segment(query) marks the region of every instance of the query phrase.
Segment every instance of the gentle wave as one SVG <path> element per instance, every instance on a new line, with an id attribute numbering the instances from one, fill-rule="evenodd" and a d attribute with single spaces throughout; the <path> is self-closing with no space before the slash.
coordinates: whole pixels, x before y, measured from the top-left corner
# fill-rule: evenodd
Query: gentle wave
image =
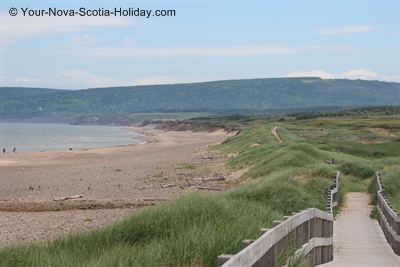
<path id="1" fill-rule="evenodd" d="M 145 142 L 134 138 L 142 137 L 142 135 L 120 127 L 114 126 L 80 126 L 64 124 L 43 124 L 21 123 L 0 123 L 0 148 L 6 148 L 7 153 L 12 152 L 15 146 L 17 152 L 29 152 L 55 150 L 67 150 L 70 148 L 74 150 L 110 147 L 134 144 L 140 144 Z"/>

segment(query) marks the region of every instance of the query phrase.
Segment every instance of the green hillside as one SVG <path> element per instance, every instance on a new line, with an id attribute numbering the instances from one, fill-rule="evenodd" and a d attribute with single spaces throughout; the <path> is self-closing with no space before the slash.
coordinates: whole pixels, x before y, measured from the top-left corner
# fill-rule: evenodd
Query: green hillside
<path id="1" fill-rule="evenodd" d="M 245 109 L 249 110 L 288 109 L 335 106 L 345 107 L 395 105 L 399 104 L 400 84 L 396 83 L 373 81 L 338 79 L 326 80 L 318 78 L 272 78 L 270 79 L 233 80 L 185 84 L 118 87 L 65 91 L 58 93 L 42 94 L 36 93 L 29 96 L 17 96 L 5 88 L 0 88 L 2 97 L 0 103 L 1 119 L 21 119 L 43 117 L 75 117 L 83 115 L 99 115 L 122 114 L 161 109 L 165 110 L 222 109 Z"/>
<path id="2" fill-rule="evenodd" d="M 4 87 L 0 88 L 0 101 L 17 98 L 23 97 L 42 96 L 58 93 L 68 92 L 69 90 L 50 89 L 40 88 L 15 87 Z"/>

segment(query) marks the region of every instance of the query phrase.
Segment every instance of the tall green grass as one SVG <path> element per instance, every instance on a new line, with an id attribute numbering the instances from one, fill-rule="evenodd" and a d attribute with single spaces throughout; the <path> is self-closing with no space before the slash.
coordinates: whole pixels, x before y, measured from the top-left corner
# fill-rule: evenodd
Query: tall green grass
<path id="1" fill-rule="evenodd" d="M 347 140 L 359 140 L 366 137 L 357 137 L 358 124 L 349 126 L 344 120 L 339 126 L 331 119 L 328 125 L 318 127 L 326 127 L 327 133 L 306 135 L 304 131 L 311 129 L 315 132 L 315 122 L 311 121 L 274 124 L 283 142 L 281 144 L 270 132 L 272 124 L 264 122 L 251 122 L 239 135 L 233 136 L 214 148 L 226 153 L 234 153 L 238 155 L 227 160 L 227 166 L 233 170 L 248 169 L 239 181 L 249 180 L 245 185 L 233 184 L 235 188 L 219 194 L 195 193 L 188 193 L 170 202 L 147 208 L 124 220 L 104 228 L 81 234 L 77 234 L 40 244 L 11 245 L 0 248 L 0 266 L 46 267 L 61 266 L 69 267 L 114 266 L 216 266 L 218 254 L 234 254 L 240 251 L 242 239 L 258 238 L 260 228 L 271 227 L 272 222 L 299 210 L 314 207 L 325 210 L 327 192 L 333 184 L 333 175 L 337 170 L 341 171 L 339 186 L 339 203 L 343 203 L 347 191 L 366 191 L 369 180 L 377 170 L 383 170 L 383 166 L 388 166 L 388 170 L 382 173 L 387 194 L 393 205 L 400 205 L 400 168 L 400 158 L 395 148 L 391 149 L 387 143 L 375 146 L 371 146 Z M 326 159 L 335 158 L 335 165 L 327 165 Z M 385 153 L 373 156 L 372 150 Z"/>
<path id="2" fill-rule="evenodd" d="M 380 172 L 381 173 L 382 181 L 382 185 L 385 190 L 385 195 L 388 199 L 391 204 L 395 209 L 398 212 L 400 212 L 400 165 L 396 165 L 398 166 L 388 166 L 388 169 Z"/>
<path id="3" fill-rule="evenodd" d="M 326 193 L 330 180 L 310 181 L 303 185 L 294 179 L 279 175 L 275 177 L 266 177 L 239 188 L 216 195 L 212 195 L 204 193 L 188 193 L 168 203 L 146 209 L 135 215 L 123 221 L 102 229 L 83 234 L 76 234 L 47 243 L 16 246 L 11 246 L 0 248 L 0 266 L 63 266 L 67 267 L 71 266 L 216 266 L 218 255 L 226 253 L 231 254 L 237 253 L 241 248 L 242 239 L 258 238 L 259 228 L 272 227 L 273 220 L 278 220 L 292 212 L 315 206 L 323 208 L 325 204 Z"/>

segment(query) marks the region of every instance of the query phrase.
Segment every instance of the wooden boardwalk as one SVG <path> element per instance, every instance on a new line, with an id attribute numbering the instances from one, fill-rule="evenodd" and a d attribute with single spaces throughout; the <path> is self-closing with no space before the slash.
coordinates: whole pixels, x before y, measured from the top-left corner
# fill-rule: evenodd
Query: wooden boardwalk
<path id="1" fill-rule="evenodd" d="M 400 256 L 397 256 L 387 242 L 379 225 L 377 220 L 372 220 L 369 216 L 373 206 L 369 205 L 370 199 L 369 195 L 365 193 L 350 193 L 346 195 L 346 204 L 345 206 L 334 222 L 334 232 L 333 236 L 334 244 L 334 261 L 318 266 L 325 267 L 366 267 L 370 266 L 377 267 L 400 267 Z"/>

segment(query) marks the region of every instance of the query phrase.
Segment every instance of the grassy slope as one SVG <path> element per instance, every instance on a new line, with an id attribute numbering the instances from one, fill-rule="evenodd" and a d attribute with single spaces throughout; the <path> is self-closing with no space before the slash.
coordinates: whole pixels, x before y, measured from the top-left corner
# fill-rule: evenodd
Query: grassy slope
<path id="1" fill-rule="evenodd" d="M 171 202 L 144 210 L 124 221 L 87 234 L 80 234 L 39 245 L 8 246 L 0 249 L 0 266 L 215 266 L 219 254 L 229 254 L 239 252 L 242 239 L 257 238 L 260 227 L 271 227 L 273 221 L 298 210 L 313 206 L 324 210 L 327 191 L 332 184 L 332 174 L 339 169 L 343 174 L 340 180 L 340 202 L 347 190 L 366 191 L 368 178 L 372 176 L 375 170 L 380 170 L 385 166 L 389 166 L 388 171 L 398 169 L 400 165 L 400 150 L 390 149 L 392 145 L 396 146 L 392 136 L 382 136 L 370 130 L 384 119 L 380 118 L 366 122 L 331 119 L 325 121 L 313 120 L 298 122 L 276 123 L 279 135 L 284 142 L 279 143 L 270 131 L 272 124 L 268 122 L 253 121 L 238 135 L 230 138 L 215 148 L 225 153 L 233 153 L 238 155 L 230 158 L 227 164 L 233 170 L 248 170 L 229 191 L 212 195 L 205 193 L 189 193 Z M 325 159 L 335 158 L 335 165 L 327 165 Z M 380 140 L 381 144 L 370 144 L 368 140 Z M 375 150 L 390 152 L 375 154 Z M 392 134 L 399 134 L 394 127 Z M 360 158 L 364 151 L 368 153 Z M 348 142 L 349 138 L 355 141 Z"/>
<path id="2" fill-rule="evenodd" d="M 15 118 L 54 117 L 90 115 L 99 114 L 103 115 L 126 114 L 141 111 L 146 111 L 158 109 L 170 110 L 217 109 L 244 109 L 255 110 L 305 108 L 335 106 L 348 107 L 374 105 L 383 105 L 398 104 L 396 100 L 400 87 L 399 83 L 389 83 L 385 82 L 338 79 L 324 80 L 317 78 L 272 78 L 268 79 L 234 80 L 184 84 L 99 88 L 83 90 L 72 90 L 62 94 L 51 94 L 44 96 L 37 96 L 10 98 L 0 101 L 0 110 L 4 110 L 1 117 L 5 119 Z"/>

